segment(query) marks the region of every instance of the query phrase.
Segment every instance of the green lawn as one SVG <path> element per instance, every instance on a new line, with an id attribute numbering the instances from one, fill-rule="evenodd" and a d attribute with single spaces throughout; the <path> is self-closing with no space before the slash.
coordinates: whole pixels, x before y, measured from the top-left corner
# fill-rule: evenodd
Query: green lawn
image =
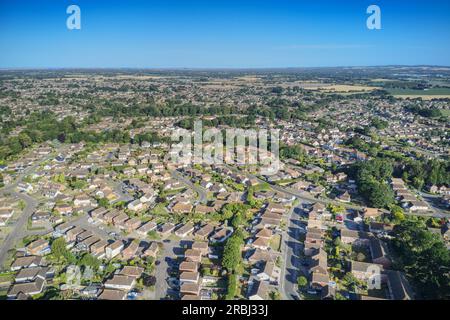
<path id="1" fill-rule="evenodd" d="M 273 236 L 270 242 L 270 246 L 273 250 L 278 251 L 280 251 L 281 241 L 281 236 L 277 234 Z"/>
<path id="2" fill-rule="evenodd" d="M 434 95 L 450 95 L 450 88 L 432 88 L 428 90 L 403 89 L 389 89 L 387 90 L 390 94 L 395 95 L 414 95 L 421 96 L 425 95 L 429 96 Z"/>
<path id="3" fill-rule="evenodd" d="M 441 112 L 443 116 L 450 117 L 450 109 L 441 109 Z"/>

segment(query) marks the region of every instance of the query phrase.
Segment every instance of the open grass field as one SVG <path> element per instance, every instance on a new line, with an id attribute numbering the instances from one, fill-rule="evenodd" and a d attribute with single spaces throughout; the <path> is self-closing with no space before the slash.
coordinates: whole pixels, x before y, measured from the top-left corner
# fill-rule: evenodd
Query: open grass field
<path id="1" fill-rule="evenodd" d="M 450 98 L 450 88 L 431 88 L 433 89 L 425 90 L 402 89 L 393 89 L 387 91 L 395 97 L 402 98 L 421 98 L 424 100 L 441 99 Z"/>
<path id="2" fill-rule="evenodd" d="M 340 93 L 361 92 L 368 92 L 381 88 L 370 86 L 354 85 L 332 84 L 308 84 L 303 86 L 304 89 L 311 90 L 317 90 L 328 93 Z"/>
<path id="3" fill-rule="evenodd" d="M 443 116 L 448 118 L 449 120 L 450 118 L 450 109 L 441 109 L 441 113 Z"/>

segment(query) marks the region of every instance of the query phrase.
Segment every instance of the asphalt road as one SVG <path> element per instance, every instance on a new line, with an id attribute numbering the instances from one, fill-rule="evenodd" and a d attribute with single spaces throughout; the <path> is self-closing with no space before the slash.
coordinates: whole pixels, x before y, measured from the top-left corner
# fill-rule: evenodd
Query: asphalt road
<path id="1" fill-rule="evenodd" d="M 432 216 L 435 218 L 449 218 L 450 215 L 447 213 L 445 213 L 444 209 L 440 206 L 439 201 L 440 203 L 440 197 L 436 195 L 433 195 L 425 193 L 424 192 L 415 190 L 424 200 L 430 207 L 430 208 L 432 212 L 422 213 L 423 214 L 414 213 L 414 215 Z"/>
<path id="2" fill-rule="evenodd" d="M 0 266 L 3 266 L 8 255 L 8 251 L 14 247 L 17 241 L 25 236 L 25 231 L 28 220 L 35 211 L 38 204 L 36 200 L 24 193 L 20 193 L 13 191 L 8 191 L 8 193 L 12 195 L 17 197 L 25 202 L 26 206 L 16 222 L 10 233 L 6 237 L 0 248 Z"/>
<path id="3" fill-rule="evenodd" d="M 286 188 L 276 185 L 268 183 L 271 189 L 288 195 L 294 196 L 299 199 L 311 202 L 316 202 L 321 203 L 325 205 L 330 204 L 339 205 L 344 207 L 348 209 L 361 210 L 364 208 L 357 205 L 340 202 L 329 199 L 317 198 L 306 192 L 302 192 Z M 256 176 L 240 170 L 234 167 L 226 165 L 229 169 L 239 173 L 244 174 L 247 178 L 252 179 L 257 179 L 261 183 L 266 183 L 268 182 Z"/>
<path id="4" fill-rule="evenodd" d="M 18 240 L 26 236 L 26 227 L 28 220 L 35 211 L 39 203 L 32 197 L 25 193 L 16 192 L 15 189 L 19 183 L 23 181 L 24 177 L 35 172 L 40 165 L 42 163 L 54 157 L 55 153 L 53 153 L 45 157 L 26 169 L 18 175 L 14 182 L 0 189 L 0 194 L 3 195 L 7 194 L 17 197 L 25 202 L 25 207 L 22 213 L 0 247 L 0 267 L 3 267 L 8 255 L 8 251 L 13 248 Z M 63 150 L 59 150 L 59 152 L 64 151 L 64 147 Z"/>
<path id="5" fill-rule="evenodd" d="M 171 173 L 172 177 L 180 181 L 191 188 L 192 189 L 198 194 L 199 200 L 200 203 L 205 204 L 207 203 L 207 194 L 206 190 L 198 186 L 193 183 L 188 179 L 178 172 L 176 171 L 171 171 Z"/>
<path id="6" fill-rule="evenodd" d="M 121 201 L 125 202 L 129 202 L 135 199 L 129 194 L 123 190 L 122 185 L 122 184 L 111 179 L 107 179 L 112 183 L 114 191 L 114 192 L 119 195 L 119 198 L 113 202 L 116 203 Z"/>
<path id="7" fill-rule="evenodd" d="M 288 216 L 288 223 L 287 230 L 283 232 L 282 237 L 283 238 L 281 251 L 283 252 L 283 260 L 281 268 L 281 281 L 280 285 L 281 291 L 285 300 L 300 300 L 300 297 L 297 292 L 296 287 L 297 279 L 300 274 L 299 271 L 301 264 L 300 252 L 302 251 L 302 244 L 298 241 L 300 234 L 298 225 L 300 221 L 298 219 L 295 211 L 296 207 L 290 209 Z"/>
<path id="8" fill-rule="evenodd" d="M 155 274 L 156 279 L 155 290 L 155 300 L 161 300 L 167 297 L 168 293 L 172 291 L 169 285 L 169 274 L 170 266 L 177 258 L 175 250 L 180 247 L 180 241 L 171 241 L 168 243 L 163 243 L 163 248 L 159 258 L 158 259 L 159 263 L 156 267 Z"/>

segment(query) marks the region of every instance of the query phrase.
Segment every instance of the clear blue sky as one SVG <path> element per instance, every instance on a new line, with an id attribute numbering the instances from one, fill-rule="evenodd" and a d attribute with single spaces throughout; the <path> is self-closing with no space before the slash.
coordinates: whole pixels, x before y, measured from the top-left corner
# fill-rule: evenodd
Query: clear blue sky
<path id="1" fill-rule="evenodd" d="M 153 68 L 272 67 L 351 66 L 401 64 L 410 65 L 425 64 L 450 66 L 450 1 L 446 0 L 307 0 L 239 0 L 181 0 L 108 0 L 0 0 L 0 68 L 126 67 L 141 68 Z M 380 5 L 382 12 L 382 31 L 373 31 L 366 29 L 366 9 L 371 4 Z M 81 7 L 82 30 L 71 30 L 66 29 L 66 8 L 72 3 Z"/>

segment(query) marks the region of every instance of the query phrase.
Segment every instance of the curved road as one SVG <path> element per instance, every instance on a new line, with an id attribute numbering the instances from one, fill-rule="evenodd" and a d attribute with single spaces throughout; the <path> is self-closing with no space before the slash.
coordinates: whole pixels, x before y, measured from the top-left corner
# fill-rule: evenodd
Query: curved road
<path id="1" fill-rule="evenodd" d="M 183 175 L 176 171 L 171 171 L 171 173 L 172 177 L 182 182 L 186 185 L 188 186 L 196 192 L 197 192 L 199 198 L 199 202 L 203 204 L 207 204 L 207 191 L 202 188 L 198 186 L 193 183 L 188 179 L 183 176 Z"/>
<path id="2" fill-rule="evenodd" d="M 18 240 L 26 236 L 26 227 L 28 220 L 35 211 L 39 203 L 32 197 L 25 193 L 16 192 L 15 189 L 18 185 L 27 175 L 31 174 L 44 162 L 54 157 L 55 153 L 51 153 L 31 166 L 27 168 L 17 176 L 13 183 L 6 186 L 0 189 L 0 194 L 2 195 L 9 194 L 18 198 L 19 198 L 25 202 L 25 207 L 23 211 L 13 227 L 12 230 L 7 236 L 1 245 L 0 250 L 0 269 L 2 268 L 8 255 L 8 251 L 12 249 Z M 64 152 L 65 148 L 61 148 L 60 152 Z"/>

